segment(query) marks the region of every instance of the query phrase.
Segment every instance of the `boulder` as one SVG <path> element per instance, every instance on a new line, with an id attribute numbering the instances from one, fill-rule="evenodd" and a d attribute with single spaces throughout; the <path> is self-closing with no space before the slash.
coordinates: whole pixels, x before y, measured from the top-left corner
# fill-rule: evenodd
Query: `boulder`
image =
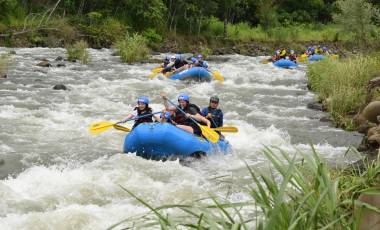
<path id="1" fill-rule="evenodd" d="M 67 87 L 65 85 L 61 84 L 58 84 L 54 86 L 53 89 L 56 90 L 67 90 Z"/>
<path id="2" fill-rule="evenodd" d="M 368 137 L 368 143 L 370 143 L 374 148 L 378 148 L 380 144 L 380 134 L 374 134 Z"/>
<path id="3" fill-rule="evenodd" d="M 324 122 L 333 122 L 332 118 L 329 116 L 325 116 L 321 118 L 320 117 L 319 121 Z"/>
<path id="4" fill-rule="evenodd" d="M 377 116 L 379 116 L 380 114 L 380 101 L 374 101 L 370 103 L 364 108 L 364 109 L 362 113 L 365 118 L 369 121 L 374 123 L 378 123 Z"/>
<path id="5" fill-rule="evenodd" d="M 367 123 L 367 119 L 361 114 L 357 114 L 353 117 L 353 121 L 355 125 L 360 126 L 361 126 Z"/>
<path id="6" fill-rule="evenodd" d="M 57 61 L 63 61 L 63 57 L 59 56 L 54 60 Z"/>
<path id="7" fill-rule="evenodd" d="M 323 111 L 323 105 L 321 103 L 315 102 L 311 102 L 307 104 L 307 108 L 315 110 Z"/>
<path id="8" fill-rule="evenodd" d="M 380 87 L 380 77 L 376 77 L 376 78 L 371 79 L 368 84 L 368 86 L 367 84 L 368 89 L 372 89 L 376 87 Z"/>
<path id="9" fill-rule="evenodd" d="M 59 63 L 58 62 L 57 67 L 65 67 L 67 66 L 63 63 Z"/>
<path id="10" fill-rule="evenodd" d="M 52 65 L 48 62 L 50 61 L 41 61 L 41 62 L 37 64 L 37 66 L 44 67 L 51 67 Z"/>
<path id="11" fill-rule="evenodd" d="M 358 225 L 359 223 L 358 229 L 361 230 L 369 230 L 380 229 L 380 214 L 376 213 L 376 212 L 366 208 L 367 207 L 361 207 L 355 206 L 354 213 L 357 218 L 358 216 Z M 375 207 L 380 208 L 380 195 L 376 194 L 361 194 L 358 199 L 360 201 L 364 203 L 370 204 L 370 205 Z"/>
<path id="12" fill-rule="evenodd" d="M 376 134 L 380 134 L 380 125 L 378 126 L 372 127 L 368 130 L 367 135 L 369 137 Z"/>
<path id="13" fill-rule="evenodd" d="M 3 79 L 7 78 L 7 74 L 2 74 L 4 75 L 0 75 L 0 79 Z"/>
<path id="14" fill-rule="evenodd" d="M 16 52 L 13 50 L 12 50 L 8 52 L 10 53 L 8 54 L 15 55 L 16 55 Z"/>

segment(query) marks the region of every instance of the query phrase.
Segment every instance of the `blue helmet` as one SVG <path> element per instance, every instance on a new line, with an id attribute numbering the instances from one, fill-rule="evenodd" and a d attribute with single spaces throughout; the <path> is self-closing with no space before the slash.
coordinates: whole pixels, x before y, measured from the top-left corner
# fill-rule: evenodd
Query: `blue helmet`
<path id="1" fill-rule="evenodd" d="M 321 49 L 323 49 L 323 51 L 327 51 L 329 49 L 325 46 Z"/>
<path id="2" fill-rule="evenodd" d="M 279 55 L 280 54 L 280 50 L 276 50 L 275 53 L 275 55 Z"/>
<path id="3" fill-rule="evenodd" d="M 149 104 L 149 98 L 145 96 L 140 96 L 138 99 L 137 103 L 143 103 L 147 105 Z"/>
<path id="4" fill-rule="evenodd" d="M 181 54 L 176 54 L 175 57 L 176 60 L 181 60 L 182 59 Z"/>
<path id="5" fill-rule="evenodd" d="M 183 100 L 189 102 L 189 98 L 190 99 L 188 95 L 183 93 L 178 96 L 178 101 Z"/>
<path id="6" fill-rule="evenodd" d="M 198 60 L 196 58 L 192 57 L 191 60 L 193 63 L 197 62 Z"/>
<path id="7" fill-rule="evenodd" d="M 290 54 L 294 54 L 296 52 L 294 50 L 290 50 Z"/>
<path id="8" fill-rule="evenodd" d="M 199 60 L 203 58 L 203 56 L 204 55 L 200 54 L 197 56 L 198 60 Z"/>
<path id="9" fill-rule="evenodd" d="M 208 62 L 207 61 L 203 61 L 203 66 L 204 68 L 208 68 Z"/>

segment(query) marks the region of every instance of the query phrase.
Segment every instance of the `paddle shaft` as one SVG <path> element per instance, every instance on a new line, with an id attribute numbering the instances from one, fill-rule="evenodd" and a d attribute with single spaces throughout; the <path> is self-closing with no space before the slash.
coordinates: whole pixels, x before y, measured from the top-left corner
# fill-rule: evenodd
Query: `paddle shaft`
<path id="1" fill-rule="evenodd" d="M 174 106 L 180 111 L 186 115 L 187 113 L 174 103 L 170 100 L 167 98 L 165 99 Z M 189 118 L 195 123 L 198 125 L 200 125 L 196 120 L 191 117 L 187 117 Z"/>
<path id="2" fill-rule="evenodd" d="M 128 121 L 135 120 L 145 117 L 151 116 L 162 112 L 154 112 L 156 113 L 152 113 L 139 116 L 128 119 L 124 121 L 120 121 L 114 124 L 119 124 L 124 123 Z"/>

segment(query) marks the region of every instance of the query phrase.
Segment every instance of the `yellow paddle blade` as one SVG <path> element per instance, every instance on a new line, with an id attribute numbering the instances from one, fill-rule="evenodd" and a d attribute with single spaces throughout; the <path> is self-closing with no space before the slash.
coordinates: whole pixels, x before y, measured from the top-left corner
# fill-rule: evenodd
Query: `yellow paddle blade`
<path id="1" fill-rule="evenodd" d="M 159 73 L 164 69 L 161 67 L 157 67 L 153 69 L 152 72 L 155 73 Z"/>
<path id="2" fill-rule="evenodd" d="M 219 139 L 219 134 L 215 132 L 215 131 L 210 128 L 206 126 L 200 125 L 198 123 L 198 125 L 200 128 L 202 132 L 202 135 L 207 139 L 213 143 L 216 143 Z"/>
<path id="3" fill-rule="evenodd" d="M 147 76 L 149 77 L 148 78 L 152 79 L 153 78 L 160 73 L 163 69 L 164 68 L 159 67 L 154 69 L 153 69 L 151 74 Z"/>
<path id="4" fill-rule="evenodd" d="M 220 72 L 216 71 L 212 73 L 215 79 L 219 80 L 220 81 L 224 81 L 225 80 L 223 76 L 222 76 Z"/>
<path id="5" fill-rule="evenodd" d="M 271 60 L 265 59 L 260 62 L 263 64 L 268 64 L 270 61 Z"/>
<path id="6" fill-rule="evenodd" d="M 113 127 L 118 130 L 126 132 L 130 132 L 131 130 L 128 128 L 120 125 L 114 124 Z"/>
<path id="7" fill-rule="evenodd" d="M 234 133 L 238 132 L 238 128 L 237 127 L 229 126 L 225 126 L 223 127 L 213 128 L 212 130 L 216 131 L 225 132 L 229 132 Z"/>
<path id="8" fill-rule="evenodd" d="M 112 127 L 115 123 L 111 122 L 106 122 L 107 121 L 103 122 L 99 122 L 91 124 L 89 128 L 90 133 L 95 134 L 97 134 L 105 131 Z"/>

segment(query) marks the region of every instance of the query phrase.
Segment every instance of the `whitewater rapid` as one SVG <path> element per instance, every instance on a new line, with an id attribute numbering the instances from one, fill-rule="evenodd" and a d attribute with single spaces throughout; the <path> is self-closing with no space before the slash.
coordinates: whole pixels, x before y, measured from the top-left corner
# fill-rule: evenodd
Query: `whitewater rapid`
<path id="1" fill-rule="evenodd" d="M 245 163 L 258 168 L 267 168 L 268 162 L 261 152 L 265 146 L 277 146 L 293 154 L 296 148 L 310 153 L 309 143 L 313 143 L 322 157 L 332 164 L 343 164 L 356 160 L 357 156 L 345 155 L 349 146 L 357 146 L 360 140 L 360 135 L 343 131 L 318 120 L 327 114 L 308 109 L 306 104 L 315 100 L 315 95 L 307 90 L 306 84 L 305 67 L 298 70 L 279 69 L 270 64 L 264 65 L 259 62 L 265 57 L 250 57 L 235 55 L 216 57 L 208 62 L 213 69 L 220 71 L 227 80 L 223 83 L 217 81 L 189 84 L 184 82 L 165 79 L 161 76 L 150 80 L 146 77 L 157 64 L 141 64 L 129 65 L 120 62 L 119 57 L 112 55 L 113 49 L 90 50 L 92 60 L 88 66 L 64 61 L 66 67 L 56 67 L 57 62 L 53 60 L 58 56 L 66 56 L 65 49 L 31 48 L 16 49 L 8 79 L 0 79 L 0 159 L 5 160 L 0 167 L 0 229 L 104 229 L 121 220 L 148 211 L 145 207 L 122 190 L 120 186 L 127 188 L 154 206 L 168 204 L 188 202 L 205 197 L 212 193 L 233 201 L 248 199 L 241 189 L 252 181 L 246 179 L 248 174 Z M 240 131 L 236 134 L 224 134 L 233 146 L 233 154 L 213 156 L 204 161 L 195 163 L 188 167 L 183 166 L 177 161 L 149 161 L 131 154 L 121 153 L 125 133 L 113 129 L 96 136 L 89 135 L 88 126 L 93 122 L 105 120 L 117 121 L 122 119 L 132 110 L 139 95 L 149 96 L 154 110 L 162 109 L 161 93 L 166 93 L 173 101 L 180 92 L 189 93 L 192 102 L 202 107 L 206 106 L 211 95 L 220 96 L 220 104 L 225 116 L 225 124 L 237 126 Z M 35 66 L 43 58 L 50 59 L 54 67 L 46 68 Z M 214 178 L 227 177 L 233 182 L 231 186 L 227 186 Z M 56 84 L 63 84 L 69 87 L 67 91 L 51 89 Z M 0 53 L 8 52 L 7 48 L 0 48 Z"/>

